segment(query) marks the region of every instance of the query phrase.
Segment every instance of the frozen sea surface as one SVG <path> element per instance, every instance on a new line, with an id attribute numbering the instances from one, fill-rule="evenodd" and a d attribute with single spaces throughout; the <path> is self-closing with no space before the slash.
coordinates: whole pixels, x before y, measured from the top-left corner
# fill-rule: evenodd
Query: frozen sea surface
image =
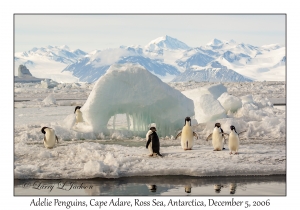
<path id="1" fill-rule="evenodd" d="M 241 136 L 239 155 L 229 155 L 227 143 L 224 151 L 214 152 L 211 143 L 204 141 L 212 130 L 214 123 L 204 123 L 192 126 L 200 138 L 195 143 L 193 150 L 185 151 L 180 147 L 180 139 L 175 140 L 170 136 L 160 137 L 162 158 L 157 157 L 153 158 L 148 157 L 148 151 L 145 147 L 146 142 L 145 138 L 126 134 L 126 117 L 120 114 L 116 116 L 116 130 L 112 132 L 110 136 L 96 136 L 91 132 L 81 132 L 66 128 L 63 121 L 74 112 L 75 106 L 84 104 L 86 98 L 93 84 L 79 86 L 75 85 L 62 85 L 55 89 L 44 89 L 28 84 L 15 84 L 15 100 L 24 99 L 29 101 L 15 102 L 14 119 L 15 126 L 14 130 L 14 174 L 16 179 L 86 179 L 99 177 L 106 178 L 115 178 L 137 176 L 175 175 L 184 175 L 200 177 L 215 176 L 237 176 L 286 174 L 286 162 L 285 107 L 279 106 L 266 106 L 261 103 L 256 107 L 247 106 L 236 113 L 228 113 L 229 118 L 220 119 L 223 128 L 226 133 L 231 123 L 235 123 L 239 129 L 247 128 L 246 136 Z M 285 83 L 279 82 L 268 83 L 264 82 L 256 82 L 252 83 L 241 83 L 225 84 L 229 93 L 239 96 L 251 94 L 255 97 L 285 98 Z M 43 135 L 40 130 L 44 126 L 54 127 L 60 140 L 59 144 L 52 149 L 46 149 L 43 144 Z M 203 84 L 191 82 L 189 83 L 175 83 L 170 85 L 182 91 L 195 88 Z M 42 100 L 52 93 L 57 101 L 53 104 L 45 104 Z M 112 128 L 112 118 L 106 127 Z"/>

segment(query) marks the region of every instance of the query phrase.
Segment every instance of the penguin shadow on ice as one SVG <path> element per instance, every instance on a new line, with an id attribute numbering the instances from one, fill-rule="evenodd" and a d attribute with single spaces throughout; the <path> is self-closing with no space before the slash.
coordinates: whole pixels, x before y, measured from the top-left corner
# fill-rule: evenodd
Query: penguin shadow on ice
<path id="1" fill-rule="evenodd" d="M 239 133 L 238 134 L 235 128 L 235 126 L 231 125 L 230 128 L 231 131 L 229 135 L 228 146 L 228 147 L 230 151 L 229 155 L 233 154 L 235 155 L 240 153 L 238 153 L 240 142 L 240 140 L 239 135 L 246 132 L 247 131 L 243 131 Z"/>
<path id="2" fill-rule="evenodd" d="M 55 145 L 56 141 L 58 144 L 58 138 L 55 133 L 55 130 L 51 128 L 47 127 L 43 127 L 41 130 L 41 131 L 44 135 L 44 146 L 48 149 L 52 149 Z"/>
<path id="3" fill-rule="evenodd" d="M 186 117 L 185 119 L 185 123 L 181 131 L 176 135 L 175 140 L 179 137 L 181 137 L 181 145 L 184 150 L 192 150 L 192 148 L 194 144 L 194 138 L 195 136 L 198 140 L 198 136 L 192 129 L 191 123 L 191 119 L 190 117 Z"/>
<path id="4" fill-rule="evenodd" d="M 212 133 L 206 138 L 206 142 L 207 141 L 211 139 L 212 139 L 212 143 L 214 150 L 212 151 L 221 151 L 225 149 L 224 146 L 225 143 L 226 145 L 226 140 L 225 135 L 229 135 L 226 133 L 224 133 L 220 123 L 215 123 L 215 126 Z"/>
<path id="5" fill-rule="evenodd" d="M 152 126 L 149 130 L 146 135 L 146 141 L 147 139 L 146 147 L 149 151 L 149 156 L 154 157 L 154 156 L 158 156 L 162 157 L 162 155 L 160 153 L 160 145 L 159 138 L 156 132 L 156 127 Z"/>

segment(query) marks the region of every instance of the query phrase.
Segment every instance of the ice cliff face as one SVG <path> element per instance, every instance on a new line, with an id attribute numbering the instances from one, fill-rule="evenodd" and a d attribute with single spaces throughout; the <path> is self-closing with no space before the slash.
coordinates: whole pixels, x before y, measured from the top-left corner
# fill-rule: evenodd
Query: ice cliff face
<path id="1" fill-rule="evenodd" d="M 179 91 L 174 89 L 162 81 L 157 77 L 140 65 L 134 64 L 127 63 L 112 65 L 105 74 L 96 83 L 85 104 L 81 109 L 85 120 L 92 126 L 95 133 L 107 133 L 107 123 L 112 115 L 126 113 L 128 117 L 128 128 L 138 135 L 145 135 L 150 123 L 156 123 L 159 136 L 175 135 L 177 130 L 181 129 L 184 124 L 185 117 L 194 115 L 194 108 L 193 101 L 189 99 Z"/>

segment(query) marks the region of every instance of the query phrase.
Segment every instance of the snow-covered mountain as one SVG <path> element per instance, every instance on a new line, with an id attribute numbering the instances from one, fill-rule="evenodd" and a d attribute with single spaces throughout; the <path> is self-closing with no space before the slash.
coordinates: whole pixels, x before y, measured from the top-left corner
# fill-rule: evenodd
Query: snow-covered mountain
<path id="1" fill-rule="evenodd" d="M 184 50 L 190 49 L 190 47 L 184 43 L 176 39 L 166 35 L 162 37 L 160 37 L 148 43 L 145 47 L 145 51 L 150 52 L 161 51 L 162 49 L 179 50 L 181 49 Z"/>
<path id="2" fill-rule="evenodd" d="M 122 46 L 112 49 L 97 50 L 87 53 L 79 49 L 75 50 L 70 50 L 69 46 L 50 46 L 38 48 L 34 48 L 28 51 L 15 53 L 15 66 L 25 65 L 35 77 L 46 78 L 50 78 L 58 82 L 72 82 L 76 81 L 89 82 L 93 82 L 106 73 L 107 69 L 112 65 L 116 63 L 137 63 L 144 67 L 151 72 L 166 82 L 172 81 L 184 81 L 194 79 L 198 81 L 243 81 L 256 80 L 260 81 L 264 80 L 285 81 L 285 66 L 286 60 L 285 47 L 278 44 L 263 45 L 259 47 L 243 43 L 238 43 L 233 40 L 225 40 L 213 39 L 205 45 L 193 48 L 180 41 L 167 35 L 154 39 L 144 46 Z"/>
<path id="3" fill-rule="evenodd" d="M 251 79 L 247 78 L 240 74 L 232 70 L 227 68 L 226 66 L 222 66 L 219 62 L 215 61 L 209 64 L 211 65 L 204 68 L 200 68 L 196 66 L 193 66 L 172 80 L 172 82 L 185 82 L 193 80 L 199 82 L 203 81 L 212 82 L 248 82 L 252 81 Z"/>
<path id="4" fill-rule="evenodd" d="M 72 72 L 73 75 L 79 78 L 79 80 L 83 82 L 87 82 L 91 83 L 96 81 L 100 77 L 105 74 L 109 67 L 113 64 L 117 63 L 121 64 L 128 63 L 135 63 L 139 64 L 155 75 L 162 78 L 167 77 L 171 75 L 175 76 L 181 74 L 176 67 L 162 62 L 161 60 L 151 58 L 144 56 L 140 48 L 137 49 L 130 47 L 127 48 L 123 47 L 118 49 L 109 49 L 102 51 L 96 53 L 90 54 L 74 63 L 67 66 L 63 71 L 67 71 Z"/>
<path id="5" fill-rule="evenodd" d="M 50 46 L 50 45 L 46 47 L 37 48 L 35 47 L 28 51 L 15 53 L 15 75 L 17 75 L 17 67 L 20 65 L 25 65 L 35 77 L 42 78 L 49 78 L 54 80 L 58 82 L 77 82 L 78 78 L 74 76 L 71 72 L 61 72 L 66 66 L 75 62 L 79 59 L 84 57 L 87 53 L 79 49 L 72 51 L 69 47 L 65 45 L 61 46 Z"/>

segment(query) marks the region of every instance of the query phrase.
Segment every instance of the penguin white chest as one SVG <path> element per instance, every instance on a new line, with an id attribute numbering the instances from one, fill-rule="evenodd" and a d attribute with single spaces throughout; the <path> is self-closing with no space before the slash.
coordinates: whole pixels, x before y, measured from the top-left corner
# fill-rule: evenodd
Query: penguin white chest
<path id="1" fill-rule="evenodd" d="M 78 109 L 76 111 L 76 123 L 81 122 L 83 122 L 82 112 Z"/>
<path id="2" fill-rule="evenodd" d="M 55 131 L 53 129 L 47 128 L 45 130 L 44 145 L 47 148 L 53 148 L 55 144 L 56 138 Z"/>
<path id="3" fill-rule="evenodd" d="M 212 144 L 214 149 L 217 150 L 222 150 L 223 148 L 223 138 L 220 128 L 216 127 L 215 127 L 212 134 Z"/>
<path id="4" fill-rule="evenodd" d="M 191 149 L 193 145 L 194 141 L 193 131 L 191 126 L 187 124 L 183 127 L 181 137 L 181 145 L 183 149 Z"/>
<path id="5" fill-rule="evenodd" d="M 238 152 L 239 146 L 239 138 L 238 134 L 234 131 L 230 131 L 232 132 L 229 134 L 228 146 L 230 151 L 233 151 Z"/>

